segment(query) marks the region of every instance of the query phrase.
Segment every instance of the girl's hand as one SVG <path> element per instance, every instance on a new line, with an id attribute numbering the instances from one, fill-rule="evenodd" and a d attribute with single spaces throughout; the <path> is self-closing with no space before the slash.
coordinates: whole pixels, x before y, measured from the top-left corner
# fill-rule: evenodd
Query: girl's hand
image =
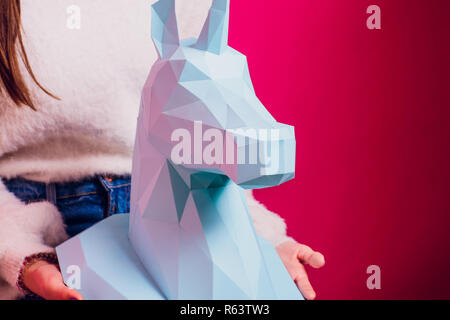
<path id="1" fill-rule="evenodd" d="M 26 268 L 23 278 L 24 283 L 29 290 L 47 300 L 83 300 L 82 295 L 75 290 L 69 288 L 64 284 L 62 276 L 58 268 L 54 265 L 44 261 L 38 261 Z M 316 295 L 309 281 L 304 265 L 308 264 L 314 268 L 320 268 L 324 266 L 325 262 L 323 255 L 314 251 L 307 246 L 292 242 L 285 242 L 276 248 L 279 255 L 282 261 L 304 297 L 309 300 L 315 299 Z"/>
<path id="2" fill-rule="evenodd" d="M 290 241 L 281 244 L 276 248 L 279 255 L 286 268 L 293 279 L 296 282 L 297 286 L 304 297 L 309 300 L 315 300 L 316 294 L 309 281 L 304 265 L 309 265 L 315 268 L 322 268 L 325 264 L 325 260 L 323 254 L 313 251 L 310 247 L 294 242 Z"/>
<path id="3" fill-rule="evenodd" d="M 34 293 L 47 300 L 84 300 L 81 294 L 75 290 L 67 287 L 63 281 L 62 275 L 56 266 L 45 261 L 38 261 L 24 269 L 23 282 L 28 289 Z"/>

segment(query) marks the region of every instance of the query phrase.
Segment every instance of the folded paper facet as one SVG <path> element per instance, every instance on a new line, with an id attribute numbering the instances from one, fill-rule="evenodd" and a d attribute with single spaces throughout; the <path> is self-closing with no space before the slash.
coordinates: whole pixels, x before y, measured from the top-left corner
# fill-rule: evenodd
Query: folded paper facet
<path id="1" fill-rule="evenodd" d="M 175 0 L 160 0 L 152 8 L 152 37 L 160 57 L 153 67 L 143 91 L 134 151 L 129 239 L 125 236 L 125 218 L 110 218 L 58 248 L 62 270 L 70 264 L 80 264 L 85 277 L 93 280 L 92 284 L 86 283 L 81 290 L 87 298 L 134 297 L 132 286 L 140 279 L 139 299 L 303 299 L 272 245 L 258 236 L 255 232 L 243 189 L 254 189 L 276 186 L 293 178 L 295 169 L 295 137 L 293 127 L 278 123 L 267 111 L 254 92 L 245 56 L 228 46 L 229 0 L 215 0 L 199 38 L 180 42 L 175 11 Z M 99 239 L 108 236 L 117 238 L 111 242 Z M 114 267 L 116 259 L 127 260 L 117 264 L 121 270 Z M 98 270 L 108 267 L 107 258 L 113 271 Z M 91 252 L 106 253 L 105 258 Z"/>

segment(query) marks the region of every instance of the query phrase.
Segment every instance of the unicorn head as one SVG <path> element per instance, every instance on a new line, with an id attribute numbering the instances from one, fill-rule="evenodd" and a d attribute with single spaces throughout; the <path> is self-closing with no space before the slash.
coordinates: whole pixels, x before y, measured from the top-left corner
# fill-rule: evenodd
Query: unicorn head
<path id="1" fill-rule="evenodd" d="M 144 134 L 148 134 L 148 141 L 167 159 L 176 165 L 180 165 L 186 168 L 225 175 L 243 188 L 253 189 L 274 186 L 293 178 L 295 158 L 295 140 L 293 127 L 277 123 L 256 96 L 251 80 L 246 57 L 228 46 L 229 0 L 214 0 L 208 17 L 199 38 L 180 42 L 175 9 L 175 0 L 162 0 L 153 5 L 152 36 L 160 57 L 153 69 L 143 92 L 141 119 Z"/>
<path id="2" fill-rule="evenodd" d="M 172 299 L 185 298 L 264 297 L 259 289 L 273 286 L 263 264 L 264 259 L 250 219 L 242 188 L 253 189 L 278 185 L 294 177 L 295 140 L 293 127 L 276 122 L 256 96 L 251 80 L 246 57 L 228 46 L 229 0 L 214 0 L 207 19 L 198 39 L 179 40 L 174 0 L 161 0 L 152 6 L 152 37 L 159 54 L 143 90 L 134 157 L 130 228 L 130 239 L 141 260 L 166 296 Z M 230 267 L 221 255 L 226 251 L 239 267 Z M 280 272 L 287 272 L 281 267 Z"/>

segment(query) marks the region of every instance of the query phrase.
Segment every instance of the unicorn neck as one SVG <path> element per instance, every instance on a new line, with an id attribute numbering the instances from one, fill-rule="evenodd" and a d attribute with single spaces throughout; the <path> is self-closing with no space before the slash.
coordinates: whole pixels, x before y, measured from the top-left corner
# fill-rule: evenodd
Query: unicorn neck
<path id="1" fill-rule="evenodd" d="M 183 174 L 169 163 L 166 163 L 148 194 L 142 197 L 139 206 L 132 214 L 130 226 L 130 239 L 144 266 L 169 299 L 192 299 L 193 287 L 201 283 L 208 283 L 204 291 L 200 290 L 198 298 L 210 298 L 218 272 L 233 280 L 230 282 L 241 283 L 246 294 L 242 297 L 250 296 L 254 289 L 251 283 L 257 283 L 252 271 L 258 269 L 262 257 L 247 205 L 244 191 L 230 180 L 216 175 L 209 187 L 198 187 L 207 181 L 206 177 L 189 177 L 195 181 L 188 189 Z M 189 297 L 183 294 L 185 287 Z"/>

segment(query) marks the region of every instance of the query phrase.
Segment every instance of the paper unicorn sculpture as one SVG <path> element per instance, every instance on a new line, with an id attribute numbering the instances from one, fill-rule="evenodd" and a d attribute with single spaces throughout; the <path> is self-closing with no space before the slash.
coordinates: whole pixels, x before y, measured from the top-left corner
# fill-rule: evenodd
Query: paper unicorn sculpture
<path id="1" fill-rule="evenodd" d="M 303 299 L 272 245 L 255 233 L 243 190 L 276 186 L 294 177 L 295 152 L 295 140 L 293 127 L 277 123 L 257 98 L 253 88 L 245 56 L 228 46 L 229 0 L 214 0 L 208 17 L 199 38 L 180 42 L 175 11 L 175 0 L 161 0 L 153 5 L 152 36 L 160 57 L 153 67 L 143 91 L 133 163 L 131 214 L 111 217 L 57 248 L 61 266 L 66 282 L 70 286 L 77 286 L 86 299 Z"/>

